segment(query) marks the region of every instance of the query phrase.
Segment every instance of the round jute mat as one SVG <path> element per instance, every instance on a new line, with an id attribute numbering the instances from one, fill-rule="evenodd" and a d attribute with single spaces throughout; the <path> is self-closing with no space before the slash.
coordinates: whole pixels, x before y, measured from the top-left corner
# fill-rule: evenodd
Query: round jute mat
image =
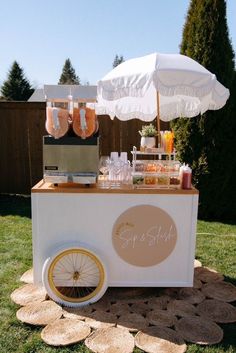
<path id="1" fill-rule="evenodd" d="M 175 326 L 176 331 L 182 336 L 184 340 L 194 343 L 202 345 L 207 345 L 219 343 L 223 337 L 223 331 L 217 324 L 212 321 L 208 320 L 205 318 L 194 316 L 190 316 L 179 319 Z"/>
<path id="2" fill-rule="evenodd" d="M 90 327 L 84 322 L 76 319 L 70 319 L 59 319 L 46 326 L 41 333 L 41 337 L 44 342 L 50 345 L 57 346 L 64 346 L 76 343 L 81 341 L 88 337 L 91 331 Z"/>
<path id="3" fill-rule="evenodd" d="M 20 281 L 25 283 L 32 284 L 33 284 L 33 268 L 32 268 L 28 270 L 20 277 Z"/>
<path id="4" fill-rule="evenodd" d="M 111 301 L 109 297 L 105 294 L 100 300 L 90 305 L 93 310 L 100 310 L 105 311 L 109 310 L 111 305 Z"/>
<path id="5" fill-rule="evenodd" d="M 217 282 L 212 282 L 204 285 L 201 290 L 206 297 L 216 299 L 221 301 L 230 302 L 236 301 L 236 288 L 233 284 L 226 282 L 221 281 Z"/>
<path id="6" fill-rule="evenodd" d="M 148 326 L 148 320 L 143 317 L 142 315 L 134 313 L 130 313 L 122 315 L 121 315 L 117 321 L 117 327 L 123 328 L 128 330 L 131 332 L 136 332 L 145 328 Z"/>
<path id="7" fill-rule="evenodd" d="M 32 303 L 19 309 L 16 314 L 17 318 L 21 321 L 28 324 L 44 326 L 58 319 L 62 316 L 62 308 L 54 302 L 50 300 L 46 300 L 48 301 Z"/>
<path id="8" fill-rule="evenodd" d="M 218 323 L 229 323 L 236 322 L 236 307 L 228 303 L 213 299 L 208 299 L 200 303 L 197 307 L 197 313 L 201 316 L 207 317 L 208 318 Z"/>
<path id="9" fill-rule="evenodd" d="M 163 310 L 167 308 L 168 301 L 169 303 L 171 299 L 170 297 L 166 295 L 163 295 L 159 297 L 153 297 L 149 298 L 147 303 L 150 308 L 151 309 L 155 310 L 157 309 L 161 309 Z"/>
<path id="10" fill-rule="evenodd" d="M 196 268 L 197 267 L 201 267 L 202 265 L 202 264 L 199 260 L 195 259 L 194 262 L 194 267 Z"/>
<path id="11" fill-rule="evenodd" d="M 135 345 L 139 348 L 143 350 L 148 353 L 155 353 L 159 352 L 164 353 L 183 353 L 186 351 L 187 347 L 183 339 L 178 333 L 171 329 L 164 327 L 160 327 L 156 326 L 154 327 L 150 327 L 142 331 L 138 332 L 135 338 Z"/>
<path id="12" fill-rule="evenodd" d="M 179 288 L 175 287 L 169 287 L 164 289 L 163 288 L 162 295 L 164 294 L 166 296 L 170 297 L 170 299 L 174 299 L 177 298 L 179 290 Z"/>
<path id="13" fill-rule="evenodd" d="M 129 299 L 132 304 L 132 299 L 136 298 L 134 297 L 148 296 L 152 294 L 153 293 L 153 289 L 152 288 L 142 287 L 135 288 L 131 287 L 110 287 L 112 288 L 108 288 L 107 293 L 111 300 L 112 301 L 122 300 L 129 301 Z"/>
<path id="14" fill-rule="evenodd" d="M 23 306 L 27 305 L 33 302 L 40 302 L 44 301 L 47 297 L 47 295 L 46 291 L 43 286 L 39 286 L 32 284 L 26 284 L 16 289 L 12 292 L 10 296 L 12 301 L 17 304 Z"/>
<path id="15" fill-rule="evenodd" d="M 194 276 L 193 287 L 194 288 L 199 289 L 203 286 L 203 282 L 200 281 L 202 280 L 200 280 L 195 277 Z"/>
<path id="16" fill-rule="evenodd" d="M 207 267 L 196 267 L 194 270 L 194 277 L 200 280 L 205 283 L 217 281 L 222 281 L 224 280 L 224 276 L 220 273 L 214 270 Z"/>
<path id="17" fill-rule="evenodd" d="M 85 320 L 86 317 L 90 317 L 89 316 L 92 312 L 92 307 L 88 305 L 89 306 L 75 308 L 65 307 L 63 309 L 63 317 L 66 318 L 74 319 Z"/>
<path id="18" fill-rule="evenodd" d="M 205 295 L 199 290 L 195 288 L 181 288 L 178 293 L 178 299 L 187 301 L 188 302 L 192 304 L 198 304 L 202 302 L 205 298 Z"/>
<path id="19" fill-rule="evenodd" d="M 87 316 L 85 319 L 85 321 L 91 328 L 96 329 L 100 329 L 107 328 L 113 326 L 115 326 L 117 320 L 117 316 L 114 314 L 107 312 L 98 310 L 90 314 L 88 318 Z"/>
<path id="20" fill-rule="evenodd" d="M 129 313 L 130 307 L 127 303 L 122 302 L 118 302 L 116 303 L 111 305 L 110 308 L 110 312 L 116 315 L 120 315 L 118 316 Z"/>
<path id="21" fill-rule="evenodd" d="M 92 352 L 99 353 L 132 353 L 134 348 L 134 337 L 126 330 L 116 327 L 112 327 L 104 329 L 99 329 L 95 331 L 85 340 L 85 344 Z"/>
<path id="22" fill-rule="evenodd" d="M 171 312 L 174 315 L 181 317 L 189 316 L 197 314 L 196 313 L 196 307 L 190 303 L 184 300 L 172 300 L 167 306 L 167 310 Z"/>
<path id="23" fill-rule="evenodd" d="M 177 319 L 170 311 L 166 310 L 157 309 L 152 311 L 148 312 L 146 318 L 149 322 L 150 324 L 159 326 L 165 326 L 170 327 L 174 325 L 177 321 Z"/>
<path id="24" fill-rule="evenodd" d="M 149 306 L 145 302 L 141 301 L 140 302 L 134 303 L 131 305 L 130 306 L 130 312 L 138 314 L 145 315 L 151 310 Z"/>

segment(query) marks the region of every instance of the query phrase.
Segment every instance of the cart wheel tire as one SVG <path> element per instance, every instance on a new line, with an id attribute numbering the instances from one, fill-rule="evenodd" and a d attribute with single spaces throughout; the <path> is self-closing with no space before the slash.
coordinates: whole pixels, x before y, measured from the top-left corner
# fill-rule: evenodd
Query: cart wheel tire
<path id="1" fill-rule="evenodd" d="M 68 247 L 68 246 L 59 250 L 46 260 L 43 267 L 42 276 L 43 285 L 51 299 L 60 304 L 72 307 L 80 307 L 95 302 L 101 298 L 107 289 L 107 272 L 104 263 L 98 255 L 93 251 L 84 247 L 74 246 Z"/>

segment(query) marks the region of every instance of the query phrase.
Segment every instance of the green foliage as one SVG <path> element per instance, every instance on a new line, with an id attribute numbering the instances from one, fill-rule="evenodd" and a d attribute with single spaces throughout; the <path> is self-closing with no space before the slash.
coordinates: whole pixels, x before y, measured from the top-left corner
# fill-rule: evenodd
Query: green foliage
<path id="1" fill-rule="evenodd" d="M 153 137 L 157 136 L 157 131 L 153 124 L 148 124 L 150 125 L 144 125 L 142 126 L 142 130 L 139 130 L 139 134 L 143 137 Z"/>
<path id="2" fill-rule="evenodd" d="M 14 101 L 27 101 L 32 94 L 33 94 L 34 90 L 30 85 L 29 81 L 25 78 L 24 72 L 23 70 L 16 61 L 14 61 L 10 70 L 8 74 L 8 76 L 7 80 L 3 83 L 3 85 L 1 89 L 2 95 L 5 100 Z"/>
<path id="3" fill-rule="evenodd" d="M 117 53 L 116 55 L 113 62 L 113 68 L 114 68 L 123 62 L 124 62 L 124 60 L 123 55 L 118 56 Z"/>
<path id="4" fill-rule="evenodd" d="M 236 160 L 233 155 L 235 148 L 234 144 L 236 131 L 236 83 L 234 65 L 234 54 L 231 43 L 229 39 L 226 15 L 226 5 L 225 0 L 191 0 L 183 32 L 181 47 L 181 53 L 190 57 L 197 61 L 217 76 L 217 79 L 225 86 L 230 89 L 231 96 L 224 108 L 218 111 L 209 111 L 203 115 L 190 119 L 178 119 L 172 122 L 176 140 L 176 146 L 180 160 L 187 162 L 192 166 L 194 183 L 200 192 L 200 199 L 199 216 L 203 219 L 228 220 L 229 221 L 236 218 L 236 196 L 235 183 L 233 179 L 236 168 Z"/>
<path id="5" fill-rule="evenodd" d="M 59 80 L 58 84 L 75 84 L 79 85 L 80 84 L 80 80 L 78 76 L 76 75 L 75 70 L 72 65 L 70 60 L 68 57 L 65 62 L 62 71 L 62 73 Z"/>

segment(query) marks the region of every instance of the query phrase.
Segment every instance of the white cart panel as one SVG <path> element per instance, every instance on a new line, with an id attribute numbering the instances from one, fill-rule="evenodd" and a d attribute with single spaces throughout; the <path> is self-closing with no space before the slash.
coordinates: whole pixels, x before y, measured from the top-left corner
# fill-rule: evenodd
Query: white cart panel
<path id="1" fill-rule="evenodd" d="M 195 189 L 186 191 L 182 190 L 127 190 L 100 190 L 96 188 L 90 188 L 86 189 L 53 187 L 41 182 L 32 189 L 33 252 L 34 281 L 38 284 L 42 282 L 42 270 L 44 262 L 62 245 L 74 243 L 81 243 L 93 249 L 102 257 L 108 270 L 108 286 L 155 286 L 159 287 L 172 286 L 192 286 L 193 278 L 198 198 L 198 193 Z M 174 223 L 177 233 L 176 243 L 171 254 L 158 264 L 150 266 L 138 266 L 129 263 L 119 256 L 112 242 L 112 233 L 114 225 L 121 214 L 136 206 L 148 206 L 157 207 L 168 214 Z M 147 215 L 143 214 L 144 223 Z"/>

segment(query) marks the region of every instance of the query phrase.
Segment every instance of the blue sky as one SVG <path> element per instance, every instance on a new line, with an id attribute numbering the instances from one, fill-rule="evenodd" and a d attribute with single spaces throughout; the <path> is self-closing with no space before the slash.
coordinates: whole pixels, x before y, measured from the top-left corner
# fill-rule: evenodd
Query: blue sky
<path id="1" fill-rule="evenodd" d="M 179 46 L 182 36 L 182 31 L 190 0 L 66 0 L 0 0 L 0 85 L 3 83 L 14 60 L 18 61 L 23 68 L 26 76 L 32 85 L 40 87 L 44 84 L 57 84 L 66 58 L 70 58 L 72 64 L 83 84 L 87 81 L 91 84 L 95 84 L 100 79 L 112 68 L 112 63 L 116 54 L 122 55 L 127 59 L 148 54 L 153 52 L 174 53 L 179 52 Z M 236 0 L 227 0 L 227 17 L 230 37 L 236 53 Z"/>

